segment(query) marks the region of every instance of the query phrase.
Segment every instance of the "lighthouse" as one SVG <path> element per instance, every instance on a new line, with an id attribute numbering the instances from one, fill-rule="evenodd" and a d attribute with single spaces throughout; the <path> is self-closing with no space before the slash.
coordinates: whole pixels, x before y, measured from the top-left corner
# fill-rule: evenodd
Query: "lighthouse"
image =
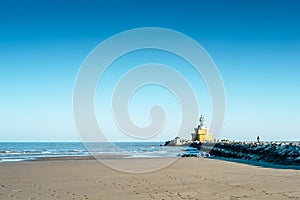
<path id="1" fill-rule="evenodd" d="M 198 127 L 194 129 L 195 131 L 195 133 L 192 133 L 192 139 L 193 141 L 197 141 L 197 140 L 201 142 L 210 141 L 214 140 L 212 138 L 212 134 L 209 133 L 209 128 L 206 127 L 204 123 L 205 120 L 203 115 L 201 115 L 199 119 L 199 122 Z"/>

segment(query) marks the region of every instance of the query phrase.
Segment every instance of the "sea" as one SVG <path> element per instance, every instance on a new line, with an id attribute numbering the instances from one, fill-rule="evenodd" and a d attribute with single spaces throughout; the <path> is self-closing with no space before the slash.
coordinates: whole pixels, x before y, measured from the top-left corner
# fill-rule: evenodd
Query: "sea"
<path id="1" fill-rule="evenodd" d="M 164 142 L 126 142 L 104 143 L 85 143 L 85 144 L 78 142 L 0 142 L 0 163 L 11 162 L 15 162 L 30 161 L 35 160 L 39 158 L 54 157 L 76 156 L 105 155 L 111 155 L 122 156 L 122 158 L 148 158 L 171 157 L 179 157 L 185 154 L 192 154 L 198 156 L 199 152 L 198 150 L 187 146 L 176 146 L 178 147 L 170 146 L 163 146 Z"/>

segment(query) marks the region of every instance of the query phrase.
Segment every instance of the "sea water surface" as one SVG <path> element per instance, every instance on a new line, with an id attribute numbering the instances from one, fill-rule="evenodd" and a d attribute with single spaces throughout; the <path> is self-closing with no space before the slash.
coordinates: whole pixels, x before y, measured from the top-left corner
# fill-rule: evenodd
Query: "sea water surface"
<path id="1" fill-rule="evenodd" d="M 88 149 L 86 147 L 83 143 L 77 142 L 0 142 L 0 163 L 7 162 L 18 162 L 32 160 L 43 157 L 52 157 L 75 156 L 103 155 L 120 155 L 124 158 L 140 158 L 163 157 L 178 157 L 184 154 L 188 153 L 195 154 L 199 154 L 198 150 L 190 147 L 179 147 L 161 146 L 164 142 L 127 142 L 105 143 L 87 143 Z"/>

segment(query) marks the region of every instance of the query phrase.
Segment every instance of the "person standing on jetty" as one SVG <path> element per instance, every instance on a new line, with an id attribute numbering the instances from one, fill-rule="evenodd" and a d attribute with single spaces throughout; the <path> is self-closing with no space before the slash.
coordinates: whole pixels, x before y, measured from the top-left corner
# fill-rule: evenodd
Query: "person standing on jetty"
<path id="1" fill-rule="evenodd" d="M 260 138 L 261 137 L 257 136 L 257 142 L 260 143 Z"/>

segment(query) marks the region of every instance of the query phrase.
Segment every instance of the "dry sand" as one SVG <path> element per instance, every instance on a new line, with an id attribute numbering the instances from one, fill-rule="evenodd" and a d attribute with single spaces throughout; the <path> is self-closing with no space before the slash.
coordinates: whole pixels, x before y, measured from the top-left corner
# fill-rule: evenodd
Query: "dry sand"
<path id="1" fill-rule="evenodd" d="M 31 162 L 13 163 L 0 164 L 0 199 L 106 199 L 200 199 L 273 199 L 300 199 L 300 170 L 275 169 L 265 168 L 238 163 L 216 160 L 200 158 L 182 158 L 165 168 L 154 172 L 138 174 L 126 173 L 113 170 L 103 165 L 95 160 L 86 158 L 82 159 L 69 158 L 61 160 L 54 159 Z M 142 162 L 146 165 L 150 163 L 161 162 L 161 159 L 108 159 L 108 162 L 122 166 L 132 165 L 136 162 Z"/>

